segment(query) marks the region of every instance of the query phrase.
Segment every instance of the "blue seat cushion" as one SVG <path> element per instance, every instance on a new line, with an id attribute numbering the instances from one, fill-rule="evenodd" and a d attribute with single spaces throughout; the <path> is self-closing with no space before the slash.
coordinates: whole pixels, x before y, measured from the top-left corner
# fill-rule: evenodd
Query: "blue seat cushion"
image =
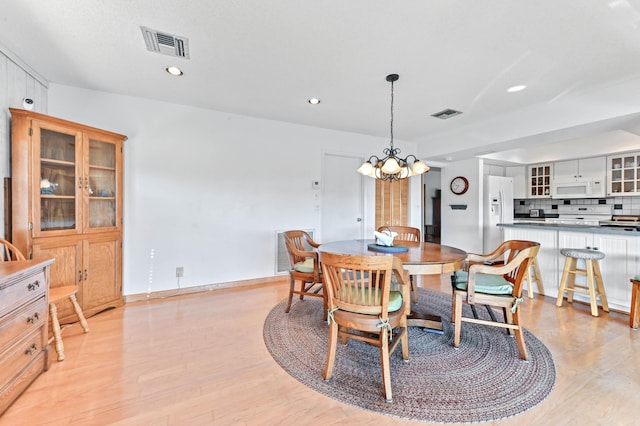
<path id="1" fill-rule="evenodd" d="M 312 258 L 307 258 L 305 261 L 295 264 L 293 269 L 299 272 L 306 273 L 314 273 L 314 259 Z"/>
<path id="2" fill-rule="evenodd" d="M 475 292 L 499 295 L 511 295 L 513 291 L 513 285 L 501 275 L 480 274 L 476 274 L 475 285 Z M 468 271 L 454 271 L 454 284 L 456 289 L 463 290 L 467 290 L 468 280 Z"/>

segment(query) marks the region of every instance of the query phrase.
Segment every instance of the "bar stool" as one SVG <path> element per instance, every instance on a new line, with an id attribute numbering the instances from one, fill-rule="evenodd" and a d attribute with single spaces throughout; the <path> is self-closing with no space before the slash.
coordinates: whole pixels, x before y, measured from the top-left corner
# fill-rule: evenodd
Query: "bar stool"
<path id="1" fill-rule="evenodd" d="M 70 300 L 70 301 L 83 329 L 85 333 L 89 332 L 89 326 L 77 301 L 76 294 L 78 290 L 78 286 L 73 285 L 69 286 L 55 287 L 50 289 L 49 298 L 49 307 L 52 327 L 55 343 L 55 348 L 58 355 L 58 361 L 63 361 L 65 358 L 60 326 L 57 313 L 56 303 L 66 299 Z"/>
<path id="2" fill-rule="evenodd" d="M 632 283 L 632 293 L 630 313 L 630 321 L 629 323 L 630 327 L 635 329 L 640 328 L 640 274 L 629 281 Z"/>
<path id="3" fill-rule="evenodd" d="M 596 297 L 599 296 L 601 300 L 603 310 L 607 312 L 609 311 L 602 278 L 598 262 L 605 257 L 604 253 L 597 250 L 597 248 L 576 249 L 572 248 L 561 249 L 561 254 L 566 257 L 565 264 L 561 281 L 556 306 L 561 307 L 565 291 L 567 291 L 567 301 L 572 304 L 574 292 L 585 294 L 590 297 L 591 315 L 598 317 L 598 308 Z M 575 275 L 582 275 L 587 277 L 587 286 L 575 284 Z M 585 269 L 577 269 L 577 260 L 585 260 Z"/>

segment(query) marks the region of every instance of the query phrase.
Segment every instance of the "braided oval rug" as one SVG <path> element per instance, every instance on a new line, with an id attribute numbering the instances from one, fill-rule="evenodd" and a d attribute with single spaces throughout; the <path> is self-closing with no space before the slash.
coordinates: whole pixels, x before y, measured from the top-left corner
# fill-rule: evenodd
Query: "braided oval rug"
<path id="1" fill-rule="evenodd" d="M 453 327 L 449 320 L 451 316 L 451 295 L 420 288 L 420 301 L 414 305 L 419 312 L 421 307 L 427 307 L 429 313 L 443 318 L 443 334 L 429 333 L 418 327 L 409 327 L 410 362 L 402 362 L 400 346 L 391 357 L 391 370 L 393 402 L 387 403 L 383 395 L 378 347 L 350 339 L 346 346 L 339 344 L 332 380 L 325 382 L 322 377 L 326 358 L 328 326 L 322 319 L 322 299 L 308 297 L 302 301 L 296 298 L 289 314 L 284 313 L 286 300 L 275 306 L 266 318 L 263 333 L 266 346 L 277 363 L 292 376 L 310 388 L 335 400 L 367 410 L 399 418 L 440 423 L 488 422 L 513 416 L 526 411 L 543 401 L 551 392 L 555 384 L 556 372 L 550 351 L 532 334 L 525 329 L 525 338 L 530 360 L 525 362 L 520 359 L 515 339 L 507 334 L 504 329 L 468 323 L 463 324 L 461 343 L 458 349 L 453 348 Z M 482 308 L 478 312 L 483 316 L 486 309 Z M 471 316 L 470 310 L 464 315 Z"/>

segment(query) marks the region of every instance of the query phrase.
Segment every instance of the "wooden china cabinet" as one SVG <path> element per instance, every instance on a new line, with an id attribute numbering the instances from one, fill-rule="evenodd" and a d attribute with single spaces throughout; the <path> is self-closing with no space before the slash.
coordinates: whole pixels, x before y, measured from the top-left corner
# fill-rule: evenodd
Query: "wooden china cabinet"
<path id="1" fill-rule="evenodd" d="M 51 288 L 75 284 L 79 286 L 77 297 L 85 315 L 89 316 L 108 308 L 122 306 L 122 246 L 123 170 L 122 149 L 126 136 L 33 112 L 10 108 L 12 136 L 12 242 L 30 259 L 56 258 L 49 271 Z M 74 321 L 75 317 L 70 303 L 58 307 L 61 322 Z"/>

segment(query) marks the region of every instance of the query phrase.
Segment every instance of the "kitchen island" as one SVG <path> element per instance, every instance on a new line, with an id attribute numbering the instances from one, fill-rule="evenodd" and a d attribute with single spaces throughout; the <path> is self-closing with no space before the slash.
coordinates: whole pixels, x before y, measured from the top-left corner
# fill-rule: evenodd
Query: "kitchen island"
<path id="1" fill-rule="evenodd" d="M 541 244 L 537 258 L 544 287 L 544 295 L 557 299 L 560 279 L 566 258 L 559 253 L 561 248 L 584 248 L 589 247 L 596 248 L 607 256 L 600 263 L 605 290 L 610 308 L 619 311 L 629 313 L 631 303 L 631 289 L 629 285 L 629 278 L 640 274 L 640 231 L 633 228 L 580 225 L 554 224 L 541 222 L 526 223 L 497 224 L 504 228 L 504 240 L 517 239 L 535 241 Z M 577 293 L 574 299 L 588 302 L 588 298 Z M 578 283 L 584 277 L 576 277 Z M 538 287 L 534 285 L 534 293 Z"/>

